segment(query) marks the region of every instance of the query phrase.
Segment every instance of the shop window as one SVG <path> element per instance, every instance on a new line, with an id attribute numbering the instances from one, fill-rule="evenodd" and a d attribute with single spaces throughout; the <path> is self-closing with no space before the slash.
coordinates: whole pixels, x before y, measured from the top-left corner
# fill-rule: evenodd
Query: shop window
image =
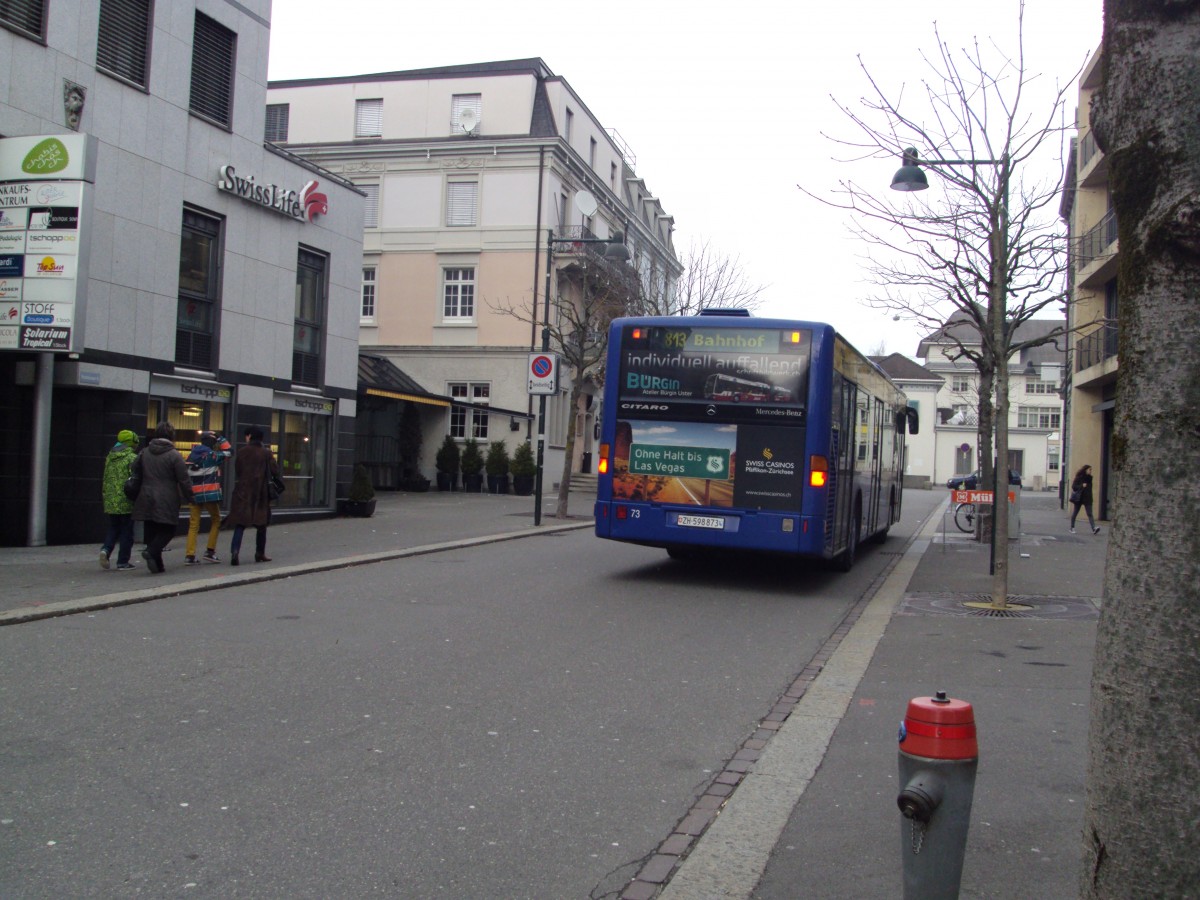
<path id="1" fill-rule="evenodd" d="M 329 506 L 330 442 L 330 416 L 323 415 L 276 411 L 272 418 L 272 449 L 279 463 L 286 487 L 277 504 L 285 508 Z"/>
<path id="2" fill-rule="evenodd" d="M 175 430 L 175 448 L 186 457 L 193 447 L 200 442 L 200 435 L 208 429 L 227 437 L 227 405 L 223 403 L 177 399 L 151 398 L 147 411 L 147 435 L 143 436 L 143 440 L 152 435 L 160 422 L 168 421 Z M 236 439 L 230 439 L 236 446 Z"/>
<path id="3" fill-rule="evenodd" d="M 179 270 L 175 360 L 177 364 L 209 371 L 215 367 L 215 341 L 219 286 L 219 272 L 221 220 L 186 209 L 183 216 Z"/>

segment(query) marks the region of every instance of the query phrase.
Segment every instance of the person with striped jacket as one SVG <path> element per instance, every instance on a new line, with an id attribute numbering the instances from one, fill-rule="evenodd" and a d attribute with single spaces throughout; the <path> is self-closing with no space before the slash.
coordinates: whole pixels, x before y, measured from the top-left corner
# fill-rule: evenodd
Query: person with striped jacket
<path id="1" fill-rule="evenodd" d="M 189 454 L 187 461 L 192 490 L 190 501 L 190 516 L 186 547 L 185 565 L 195 565 L 202 561 L 196 558 L 196 547 L 202 514 L 207 510 L 210 520 L 210 527 L 203 561 L 213 563 L 219 562 L 216 550 L 221 522 L 220 505 L 222 498 L 221 480 L 223 463 L 232 453 L 231 443 L 225 438 L 212 431 L 205 431 Z"/>

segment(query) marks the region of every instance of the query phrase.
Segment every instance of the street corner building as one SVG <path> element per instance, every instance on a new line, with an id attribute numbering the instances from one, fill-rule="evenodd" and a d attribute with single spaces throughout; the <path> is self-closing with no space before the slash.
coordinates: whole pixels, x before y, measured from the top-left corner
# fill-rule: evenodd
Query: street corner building
<path id="1" fill-rule="evenodd" d="M 237 446 L 249 425 L 261 426 L 288 482 L 278 513 L 294 517 L 332 514 L 351 476 L 354 448 L 364 193 L 348 181 L 265 140 L 270 1 L 170 3 L 22 0 L 0 5 L 0 50 L 8 77 L 0 89 L 0 302 L 0 502 L 0 543 L 7 545 L 90 542 L 104 533 L 100 486 L 104 457 L 123 428 L 145 436 L 166 420 L 174 426 L 178 449 L 185 455 L 207 429 L 224 434 Z"/>

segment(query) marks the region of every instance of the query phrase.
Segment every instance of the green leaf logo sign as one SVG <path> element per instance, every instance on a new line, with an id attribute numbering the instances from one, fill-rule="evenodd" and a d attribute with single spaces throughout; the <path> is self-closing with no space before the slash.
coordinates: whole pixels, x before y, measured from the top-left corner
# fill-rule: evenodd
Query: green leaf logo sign
<path id="1" fill-rule="evenodd" d="M 66 146 L 58 138 L 50 137 L 40 142 L 31 149 L 24 159 L 21 166 L 22 171 L 29 174 L 50 174 L 62 171 L 68 166 L 70 161 Z"/>

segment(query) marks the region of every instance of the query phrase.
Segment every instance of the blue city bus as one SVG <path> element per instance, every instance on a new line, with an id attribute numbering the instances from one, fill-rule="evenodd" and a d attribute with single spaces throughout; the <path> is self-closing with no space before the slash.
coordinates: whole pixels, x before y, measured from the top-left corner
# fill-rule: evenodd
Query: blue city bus
<path id="1" fill-rule="evenodd" d="M 700 316 L 619 318 L 610 327 L 599 448 L 595 533 L 602 538 L 664 548 L 673 558 L 695 557 L 715 549 L 768 552 L 829 561 L 847 572 L 864 540 L 883 541 L 900 516 L 905 455 L 904 434 L 918 432 L 916 411 L 888 376 L 825 323 L 751 317 L 743 311 L 714 310 Z"/>

